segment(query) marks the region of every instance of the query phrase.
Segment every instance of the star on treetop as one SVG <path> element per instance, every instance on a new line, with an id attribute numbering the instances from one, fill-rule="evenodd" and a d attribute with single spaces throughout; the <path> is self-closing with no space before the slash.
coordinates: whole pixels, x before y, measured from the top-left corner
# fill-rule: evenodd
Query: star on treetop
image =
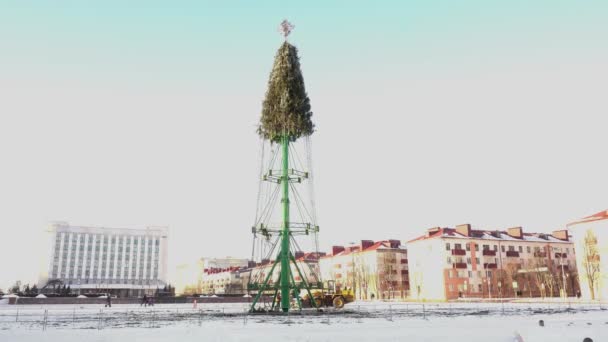
<path id="1" fill-rule="evenodd" d="M 291 32 L 295 26 L 288 21 L 287 20 L 283 20 L 280 25 L 278 30 L 284 37 L 286 41 L 287 39 L 287 37 Z"/>

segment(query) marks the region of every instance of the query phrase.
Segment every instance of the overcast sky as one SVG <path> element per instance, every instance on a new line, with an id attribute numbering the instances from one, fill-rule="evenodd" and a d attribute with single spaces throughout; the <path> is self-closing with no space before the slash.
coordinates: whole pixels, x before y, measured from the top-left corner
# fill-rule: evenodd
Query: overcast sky
<path id="1" fill-rule="evenodd" d="M 608 61 L 608 7 L 605 1 L 491 1 L 376 1 L 306 1 L 303 8 L 277 1 L 179 1 L 101 1 L 0 1 L 0 284 L 3 290 L 16 279 L 34 282 L 49 251 L 45 230 L 51 220 L 64 220 L 76 225 L 135 227 L 167 224 L 170 228 L 170 266 L 205 256 L 249 256 L 258 182 L 258 136 L 254 133 L 274 55 L 282 40 L 275 28 L 286 17 L 297 26 L 289 40 L 299 48 L 301 63 L 317 129 L 312 137 L 321 248 L 363 239 L 411 239 L 430 227 L 471 223 L 475 228 L 492 229 L 522 226 L 525 231 L 551 232 L 574 220 L 608 208 L 606 133 Z"/>

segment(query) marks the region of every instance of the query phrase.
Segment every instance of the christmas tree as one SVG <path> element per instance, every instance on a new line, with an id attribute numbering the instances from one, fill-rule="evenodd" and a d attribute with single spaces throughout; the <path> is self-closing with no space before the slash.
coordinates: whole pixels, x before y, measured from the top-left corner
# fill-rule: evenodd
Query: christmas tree
<path id="1" fill-rule="evenodd" d="M 296 47 L 285 41 L 277 52 L 269 79 L 267 92 L 263 103 L 262 112 L 258 133 L 265 139 L 278 143 L 284 135 L 288 137 L 290 141 L 295 141 L 298 137 L 311 135 L 314 130 L 314 125 L 311 120 L 312 115 L 310 101 L 305 90 L 304 81 L 300 67 L 299 59 Z"/>

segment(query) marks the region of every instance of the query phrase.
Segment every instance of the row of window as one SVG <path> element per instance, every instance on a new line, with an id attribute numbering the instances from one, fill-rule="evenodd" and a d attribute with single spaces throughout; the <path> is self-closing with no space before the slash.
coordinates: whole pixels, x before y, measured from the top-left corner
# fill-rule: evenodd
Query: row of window
<path id="1" fill-rule="evenodd" d="M 490 270 L 481 271 L 481 270 L 477 271 L 455 270 L 448 270 L 447 278 L 455 278 L 453 277 L 461 278 L 466 278 L 468 274 L 468 278 L 474 278 L 491 277 L 492 275 L 492 271 Z"/>
<path id="2" fill-rule="evenodd" d="M 516 251 L 516 246 L 510 245 L 509 246 L 501 245 L 501 251 L 504 252 L 508 249 L 510 251 Z M 531 246 L 526 246 L 527 253 L 532 253 L 532 251 L 537 252 L 541 252 L 541 247 L 535 246 L 532 250 Z M 454 243 L 454 250 L 461 250 L 463 245 L 459 243 Z M 517 251 L 521 253 L 524 251 L 523 246 L 517 246 Z M 446 242 L 446 250 L 449 251 L 451 250 L 451 244 Z M 482 245 L 483 250 L 491 250 L 489 245 Z M 465 244 L 467 251 L 470 251 L 470 243 Z M 498 251 L 498 245 L 493 245 L 493 251 Z M 569 252 L 569 248 L 565 248 L 565 253 L 568 254 Z M 475 250 L 479 250 L 477 242 L 475 245 Z"/>

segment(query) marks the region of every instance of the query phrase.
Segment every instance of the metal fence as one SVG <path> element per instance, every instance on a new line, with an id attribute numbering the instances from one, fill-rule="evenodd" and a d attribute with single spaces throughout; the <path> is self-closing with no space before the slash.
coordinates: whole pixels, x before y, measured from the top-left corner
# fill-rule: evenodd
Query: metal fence
<path id="1" fill-rule="evenodd" d="M 293 311 L 288 314 L 272 312 L 250 314 L 246 305 L 214 304 L 197 307 L 166 304 L 152 307 L 140 307 L 131 305 L 115 306 L 111 308 L 86 306 L 82 307 L 75 306 L 67 308 L 54 306 L 47 308 L 43 306 L 35 308 L 18 306 L 0 309 L 0 330 L 14 327 L 46 330 L 52 328 L 77 329 L 101 329 L 134 327 L 143 328 L 156 328 L 176 324 L 201 325 L 206 322 L 219 321 L 228 321 L 239 324 L 258 323 L 293 323 L 300 319 L 304 319 L 308 322 L 330 324 L 344 320 L 383 319 L 391 321 L 402 319 L 432 319 L 442 317 L 467 317 L 536 315 L 569 314 L 596 311 L 604 311 L 608 309 L 608 303 L 576 303 L 566 302 L 524 303 L 503 302 L 495 303 L 353 303 L 340 310 L 326 309 L 321 312 L 314 310 Z"/>

